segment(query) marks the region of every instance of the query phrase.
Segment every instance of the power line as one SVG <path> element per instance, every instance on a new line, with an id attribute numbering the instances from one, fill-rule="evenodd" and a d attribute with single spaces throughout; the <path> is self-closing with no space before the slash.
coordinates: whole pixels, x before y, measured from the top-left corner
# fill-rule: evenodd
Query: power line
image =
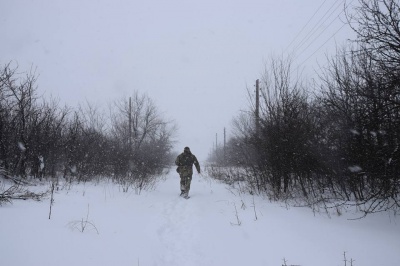
<path id="1" fill-rule="evenodd" d="M 322 7 L 325 3 L 328 0 L 325 0 L 318 8 L 314 13 L 312 16 L 303 27 L 290 43 L 285 49 L 284 52 L 286 52 L 290 46 L 294 43 L 297 38 L 303 31 L 308 25 L 314 17 Z"/>
<path id="2" fill-rule="evenodd" d="M 312 57 L 317 52 L 324 46 L 341 30 L 348 24 L 344 24 L 336 31 L 321 45 L 309 56 L 304 60 L 299 65 L 296 69 L 297 69 Z M 345 8 L 339 13 L 337 17 L 333 19 L 325 29 L 329 27 L 334 21 L 338 19 L 341 14 L 347 9 L 347 6 L 345 6 Z M 302 53 L 312 44 L 314 43 L 312 42 L 304 49 L 303 49 Z M 323 32 L 323 31 L 313 40 L 315 41 Z M 355 0 L 353 0 L 348 4 L 350 5 Z"/>
<path id="3" fill-rule="evenodd" d="M 345 0 L 341 0 L 341 4 L 337 5 L 337 4 L 340 0 L 336 0 L 334 4 L 330 6 L 328 10 L 325 13 L 317 22 L 304 38 L 302 39 L 298 45 L 293 48 L 293 50 L 292 54 L 293 54 L 308 42 L 312 36 L 318 32 L 323 25 L 336 11 Z M 314 37 L 314 41 L 321 35 L 319 34 L 315 39 Z M 332 10 L 336 5 L 336 7 L 332 12 Z M 327 28 L 326 26 L 324 30 Z"/>
<path id="4" fill-rule="evenodd" d="M 314 39 L 313 41 L 308 44 L 308 46 L 303 49 L 300 54 L 302 54 L 313 44 L 314 44 L 317 39 L 324 33 L 326 29 L 330 27 L 340 16 L 344 11 L 342 11 L 323 29 L 322 30 Z M 298 58 L 298 55 L 297 56 Z"/>
<path id="5" fill-rule="evenodd" d="M 329 39 L 328 39 L 320 46 L 308 57 L 301 63 L 300 63 L 296 69 L 300 68 L 300 66 L 301 66 L 307 61 L 317 52 L 329 41 L 345 26 L 347 25 L 345 24 L 343 24 L 334 34 L 329 37 Z"/>

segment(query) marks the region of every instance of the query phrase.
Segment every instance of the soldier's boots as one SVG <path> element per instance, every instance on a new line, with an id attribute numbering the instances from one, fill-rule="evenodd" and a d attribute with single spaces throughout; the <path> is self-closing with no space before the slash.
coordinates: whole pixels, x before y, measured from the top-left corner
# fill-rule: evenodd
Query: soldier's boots
<path id="1" fill-rule="evenodd" d="M 180 196 L 186 199 L 191 198 L 188 196 L 188 192 L 182 191 L 181 192 Z"/>

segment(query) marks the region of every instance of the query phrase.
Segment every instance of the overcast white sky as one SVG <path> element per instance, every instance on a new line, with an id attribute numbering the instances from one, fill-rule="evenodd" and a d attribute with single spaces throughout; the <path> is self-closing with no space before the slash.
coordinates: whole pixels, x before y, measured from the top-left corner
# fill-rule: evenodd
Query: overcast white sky
<path id="1" fill-rule="evenodd" d="M 247 108 L 246 87 L 251 87 L 263 72 L 265 60 L 272 56 L 297 50 L 295 64 L 302 64 L 310 74 L 317 59 L 323 60 L 325 53 L 334 53 L 336 43 L 341 45 L 351 32 L 341 22 L 344 0 L 204 0 L 200 1 L 180 0 L 107 0 L 0 0 L 0 65 L 13 61 L 18 63 L 20 71 L 28 71 L 31 66 L 36 67 L 39 78 L 37 84 L 40 92 L 57 97 L 64 103 L 74 106 L 87 100 L 100 106 L 105 106 L 111 101 L 131 94 L 136 90 L 151 97 L 167 119 L 174 119 L 179 127 L 176 151 L 182 151 L 184 146 L 190 146 L 193 153 L 202 161 L 213 147 L 216 132 L 222 144 L 223 127 L 227 127 L 228 137 L 232 119 L 240 110 Z"/>

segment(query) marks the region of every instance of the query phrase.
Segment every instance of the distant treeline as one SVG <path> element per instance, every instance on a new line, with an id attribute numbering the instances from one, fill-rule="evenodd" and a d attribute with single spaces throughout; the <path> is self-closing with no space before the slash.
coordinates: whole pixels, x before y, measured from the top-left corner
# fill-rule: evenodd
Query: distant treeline
<path id="1" fill-rule="evenodd" d="M 231 180 L 233 176 L 246 182 L 249 189 L 256 193 L 266 193 L 273 199 L 291 198 L 302 199 L 311 204 L 339 200 L 354 202 L 367 213 L 386 210 L 398 210 L 400 206 L 400 31 L 400 8 L 399 1 L 389 0 L 359 0 L 359 4 L 354 15 L 348 15 L 349 25 L 355 25 L 356 39 L 330 59 L 328 65 L 320 69 L 319 81 L 309 82 L 293 71 L 290 60 L 271 59 L 261 80 L 259 118 L 255 114 L 256 98 L 253 91 L 249 91 L 250 105 L 247 113 L 242 113 L 234 119 L 234 132 L 224 148 L 220 147 L 211 155 L 210 160 L 221 166 L 239 166 L 235 173 L 225 173 L 223 177 Z"/>
<path id="2" fill-rule="evenodd" d="M 172 138 L 175 131 L 175 126 L 163 118 L 153 102 L 148 96 L 134 92 L 131 97 L 110 103 L 107 110 L 99 108 L 87 103 L 75 109 L 67 106 L 61 107 L 59 101 L 37 96 L 36 80 L 37 76 L 34 72 L 19 73 L 17 66 L 12 61 L 0 68 L 0 167 L 2 175 L 24 178 L 29 177 L 39 178 L 46 177 L 66 177 L 79 180 L 86 180 L 98 176 L 105 176 L 121 179 L 139 180 L 144 181 L 152 175 L 158 174 L 172 162 L 171 152 L 172 146 Z"/>

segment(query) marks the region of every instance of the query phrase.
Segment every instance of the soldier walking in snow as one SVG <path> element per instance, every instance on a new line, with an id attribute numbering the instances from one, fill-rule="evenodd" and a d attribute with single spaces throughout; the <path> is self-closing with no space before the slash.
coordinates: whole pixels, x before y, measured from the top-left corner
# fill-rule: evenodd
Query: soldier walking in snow
<path id="1" fill-rule="evenodd" d="M 184 152 L 179 155 L 176 159 L 175 164 L 178 166 L 177 171 L 179 173 L 180 177 L 180 184 L 181 192 L 180 196 L 181 196 L 187 199 L 189 198 L 188 193 L 189 195 L 190 186 L 192 178 L 193 172 L 193 164 L 194 164 L 198 173 L 200 174 L 200 165 L 195 155 L 192 154 L 189 148 L 190 147 L 185 147 Z"/>

